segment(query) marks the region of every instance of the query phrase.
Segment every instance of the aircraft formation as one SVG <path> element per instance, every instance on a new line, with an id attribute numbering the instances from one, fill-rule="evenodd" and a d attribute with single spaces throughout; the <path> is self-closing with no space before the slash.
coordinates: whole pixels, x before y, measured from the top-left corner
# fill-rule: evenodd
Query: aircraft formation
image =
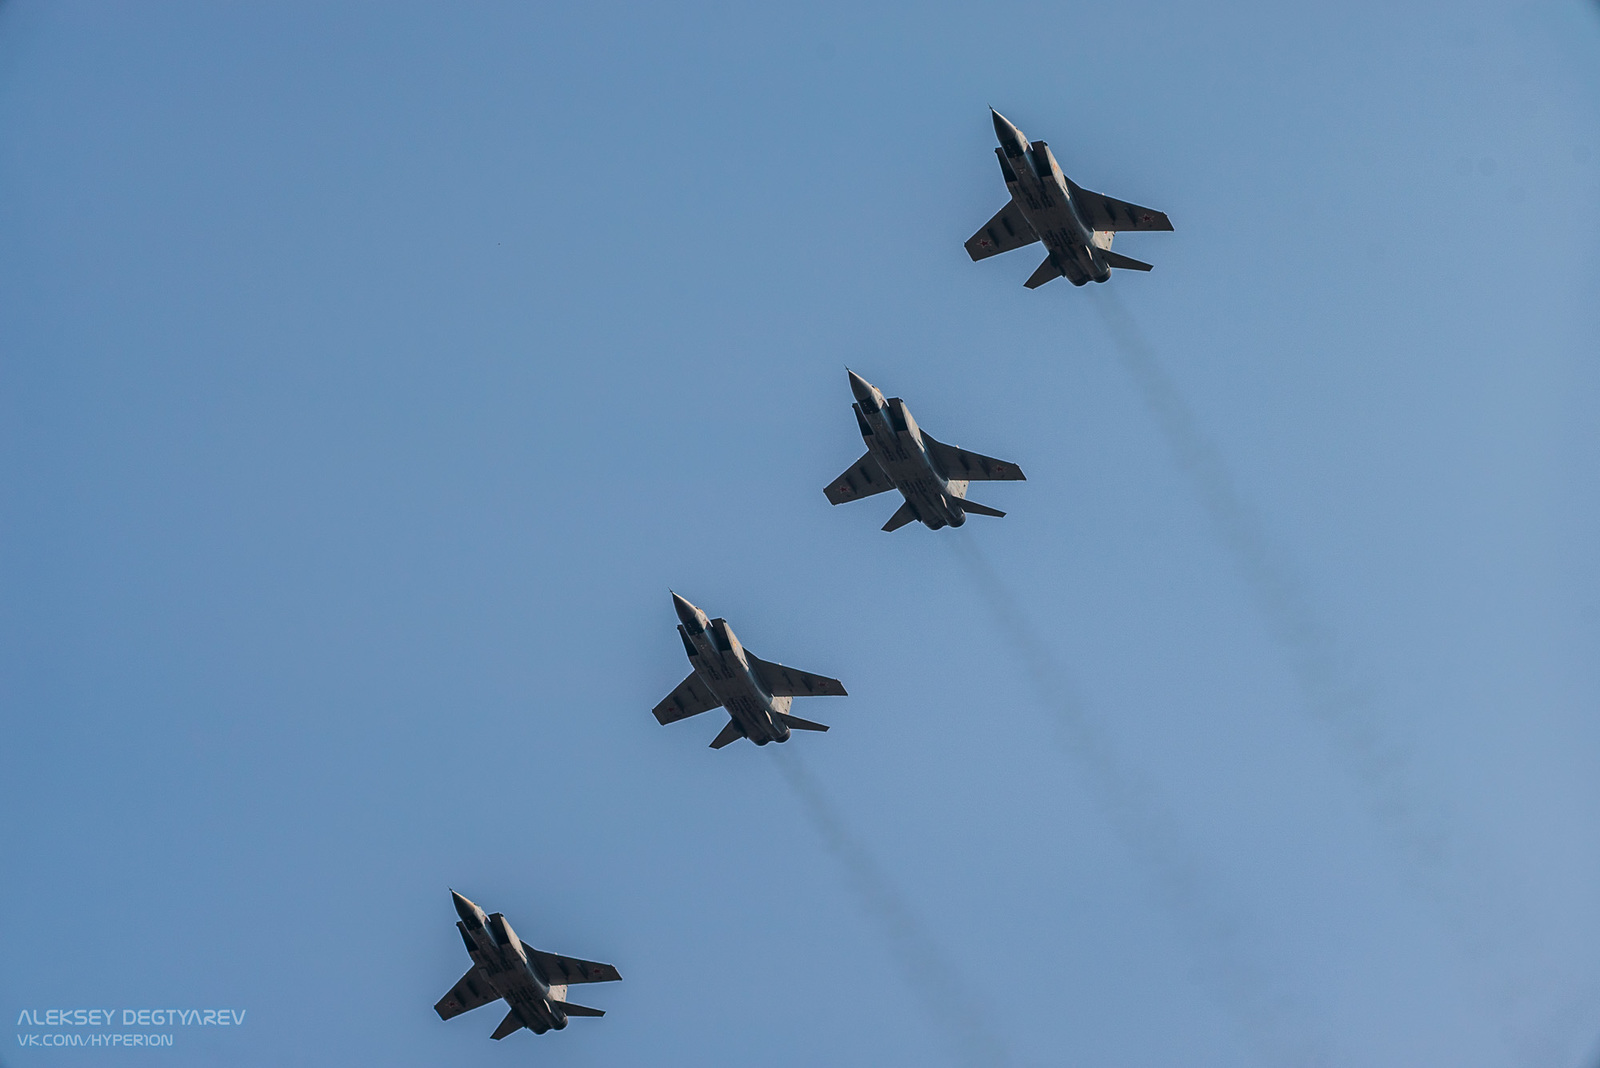
<path id="1" fill-rule="evenodd" d="M 1109 280 L 1114 269 L 1151 271 L 1151 265 L 1110 250 L 1118 230 L 1173 230 L 1166 214 L 1086 190 L 1065 175 L 1045 141 L 1029 142 L 1019 128 L 991 108 L 1000 168 L 1010 199 L 964 246 L 973 262 L 1040 242 L 1047 256 L 1023 285 L 1034 289 L 1060 276 L 1077 286 Z M 933 530 L 963 526 L 969 514 L 1001 518 L 1005 512 L 966 498 L 971 482 L 1025 480 L 1019 465 L 942 443 L 920 428 L 901 397 L 887 397 L 853 370 L 847 370 L 857 426 L 868 451 L 823 490 L 833 506 L 896 490 L 904 500 L 881 529 L 889 533 L 916 521 Z M 841 681 L 762 659 L 744 647 L 724 618 L 712 618 L 676 592 L 671 592 L 679 633 L 691 671 L 652 711 L 663 726 L 722 707 L 730 718 L 709 745 L 718 750 L 742 738 L 761 746 L 789 741 L 793 730 L 825 732 L 828 726 L 789 713 L 794 697 L 847 696 Z M 452 889 L 458 929 L 473 965 L 434 1007 L 442 1021 L 502 999 L 509 1010 L 490 1037 L 499 1040 L 525 1027 L 537 1034 L 563 1029 L 571 1016 L 604 1016 L 603 1011 L 568 1002 L 568 988 L 575 984 L 621 980 L 616 967 L 538 950 L 523 943 L 501 913 L 485 914 L 480 907 Z"/>

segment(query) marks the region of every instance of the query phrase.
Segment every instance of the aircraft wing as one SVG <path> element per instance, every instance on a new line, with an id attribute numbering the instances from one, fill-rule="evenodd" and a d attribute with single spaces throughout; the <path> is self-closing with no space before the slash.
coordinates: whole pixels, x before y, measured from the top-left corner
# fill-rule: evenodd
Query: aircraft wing
<path id="1" fill-rule="evenodd" d="M 842 683 L 835 679 L 802 671 L 779 664 L 765 661 L 751 653 L 746 649 L 746 655 L 752 667 L 757 671 L 768 691 L 773 697 L 790 696 L 843 696 L 847 695 Z"/>
<path id="2" fill-rule="evenodd" d="M 1069 180 L 1070 191 L 1084 224 L 1097 231 L 1170 231 L 1174 229 L 1169 219 L 1164 213 L 1083 189 Z"/>
<path id="3" fill-rule="evenodd" d="M 973 262 L 1038 241 L 1036 233 L 1022 215 L 1015 201 L 1011 200 L 999 212 L 964 244 Z"/>
<path id="4" fill-rule="evenodd" d="M 941 467 L 948 478 L 972 481 L 1005 480 L 1025 480 L 1025 476 L 1017 465 L 965 450 L 939 442 L 923 431 L 922 437 L 936 463 Z"/>
<path id="5" fill-rule="evenodd" d="M 524 946 L 530 958 L 537 966 L 551 985 L 574 984 L 597 982 L 619 981 L 621 976 L 613 965 L 582 960 L 537 950 Z"/>
<path id="6" fill-rule="evenodd" d="M 500 995 L 496 993 L 481 970 L 475 964 L 435 1006 L 435 1010 L 443 1021 L 499 999 Z"/>
<path id="7" fill-rule="evenodd" d="M 835 505 L 867 497 L 893 488 L 893 483 L 884 472 L 876 459 L 869 452 L 864 455 L 844 473 L 826 487 L 824 491 L 828 500 Z"/>
<path id="8" fill-rule="evenodd" d="M 719 706 L 722 702 L 715 697 L 700 679 L 697 672 L 693 671 L 662 701 L 652 710 L 659 723 L 664 725 L 708 711 Z"/>

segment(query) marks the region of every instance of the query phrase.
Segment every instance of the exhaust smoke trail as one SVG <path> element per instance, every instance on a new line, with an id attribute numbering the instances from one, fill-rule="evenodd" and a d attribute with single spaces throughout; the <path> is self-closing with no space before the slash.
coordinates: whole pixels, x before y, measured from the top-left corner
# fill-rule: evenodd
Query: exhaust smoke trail
<path id="1" fill-rule="evenodd" d="M 1237 924 L 1206 899 L 1198 869 L 1159 793 L 1120 761 L 1065 673 L 1061 671 L 1012 592 L 984 557 L 973 539 L 962 532 L 952 532 L 951 541 L 1004 636 L 1016 651 L 1055 730 L 1057 743 L 1089 773 L 1093 790 L 1120 840 L 1151 878 L 1190 945 L 1199 978 L 1238 1021 L 1263 1062 L 1275 1065 L 1320 1065 L 1328 1062 L 1324 1041 L 1312 1034 L 1303 1017 L 1244 956 L 1237 944 Z"/>
<path id="2" fill-rule="evenodd" d="M 988 1028 L 972 991 L 955 980 L 963 972 L 947 959 L 864 845 L 858 841 L 802 763 L 799 754 L 778 749 L 773 759 L 827 848 L 843 868 L 849 884 L 868 915 L 882 929 L 894 961 L 907 984 L 936 1022 L 948 1031 L 963 1065 L 996 1066 L 1010 1064 L 1010 1057 L 1001 1039 Z"/>
<path id="3" fill-rule="evenodd" d="M 1444 841 L 1436 829 L 1427 828 L 1404 777 L 1402 752 L 1385 742 L 1363 712 L 1362 698 L 1339 665 L 1334 636 L 1312 608 L 1307 597 L 1271 551 L 1262 524 L 1244 502 L 1220 453 L 1204 434 L 1180 392 L 1167 375 L 1116 292 L 1095 292 L 1094 301 L 1123 365 L 1133 379 L 1160 428 L 1179 467 L 1188 475 L 1276 640 L 1286 651 L 1294 677 L 1313 716 L 1330 730 L 1348 768 L 1368 789 L 1374 814 L 1411 861 L 1426 871 L 1435 872 L 1442 866 Z"/>
<path id="4" fill-rule="evenodd" d="M 1179 467 L 1188 475 L 1276 640 L 1284 650 L 1308 711 L 1331 732 L 1339 759 L 1364 788 L 1375 822 L 1407 864 L 1401 876 L 1430 901 L 1463 956 L 1479 974 L 1473 978 L 1482 1010 L 1491 1013 L 1520 999 L 1499 939 L 1470 918 L 1459 887 L 1448 880 L 1447 836 L 1443 812 L 1422 810 L 1409 782 L 1404 751 L 1382 737 L 1361 694 L 1339 662 L 1336 639 L 1285 566 L 1271 550 L 1262 524 L 1243 500 L 1220 453 L 1201 430 L 1193 414 L 1115 290 L 1104 288 L 1091 296 L 1117 352 L 1164 436 Z M 1502 1037 L 1510 1049 L 1527 1044 L 1510 1025 L 1502 1025 Z M 1479 874 L 1472 889 L 1481 897 L 1492 892 Z"/>

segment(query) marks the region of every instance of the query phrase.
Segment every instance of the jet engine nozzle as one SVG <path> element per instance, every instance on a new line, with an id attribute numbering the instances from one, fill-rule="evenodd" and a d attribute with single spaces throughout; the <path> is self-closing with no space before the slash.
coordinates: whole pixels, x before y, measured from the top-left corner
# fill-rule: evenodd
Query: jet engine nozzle
<path id="1" fill-rule="evenodd" d="M 883 409 L 887 403 L 883 394 L 875 387 L 847 368 L 852 393 L 865 411 L 873 414 Z"/>
<path id="2" fill-rule="evenodd" d="M 994 128 L 998 139 L 1007 156 L 1015 158 L 1023 155 L 1028 145 L 1027 140 L 1020 130 L 991 107 L 991 112 Z"/>
<path id="3" fill-rule="evenodd" d="M 486 921 L 486 916 L 479 906 L 452 889 L 452 895 L 455 908 L 463 923 L 470 929 L 482 929 Z"/>
<path id="4" fill-rule="evenodd" d="M 703 633 L 708 625 L 708 618 L 702 611 L 684 598 L 674 592 L 672 594 L 676 614 L 687 631 L 692 634 Z"/>

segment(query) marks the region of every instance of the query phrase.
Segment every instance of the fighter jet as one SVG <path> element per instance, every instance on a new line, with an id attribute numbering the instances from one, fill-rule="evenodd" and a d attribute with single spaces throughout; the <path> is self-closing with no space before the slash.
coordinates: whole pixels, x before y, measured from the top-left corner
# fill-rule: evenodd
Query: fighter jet
<path id="1" fill-rule="evenodd" d="M 702 611 L 675 592 L 671 595 L 680 623 L 678 630 L 693 670 L 652 712 L 663 726 L 722 706 L 730 713 L 730 720 L 709 746 L 718 750 L 743 736 L 759 746 L 788 740 L 792 729 L 827 731 L 829 727 L 788 714 L 794 696 L 847 695 L 840 681 L 766 661 L 745 650 L 724 619 L 708 619 Z"/>
<path id="2" fill-rule="evenodd" d="M 1124 230 L 1173 230 L 1166 214 L 1085 190 L 1064 175 L 1044 140 L 1029 144 L 1020 130 L 991 108 L 993 124 L 1001 146 L 996 151 L 1011 201 L 964 244 L 974 262 L 1042 240 L 1049 254 L 1024 285 L 1034 289 L 1063 274 L 1077 287 L 1089 281 L 1106 282 L 1114 268 L 1150 271 L 1151 265 L 1111 251 L 1113 233 Z"/>
<path id="3" fill-rule="evenodd" d="M 570 1016 L 601 1017 L 604 1011 L 566 1002 L 568 985 L 580 983 L 618 981 L 621 977 L 614 966 L 544 952 L 523 944 L 501 913 L 485 915 L 480 907 L 452 889 L 453 902 L 460 918 L 456 924 L 474 965 L 434 1007 L 442 1021 L 503 998 L 511 1009 L 490 1037 L 499 1040 L 526 1026 L 536 1034 L 566 1028 Z"/>
<path id="4" fill-rule="evenodd" d="M 906 500 L 881 529 L 891 532 L 916 519 L 933 529 L 962 526 L 968 513 L 1004 517 L 1002 511 L 964 499 L 970 480 L 1022 480 L 1026 477 L 1016 465 L 943 444 L 920 428 L 900 398 L 885 398 L 878 389 L 847 368 L 859 428 L 869 451 L 823 491 L 834 506 L 897 488 Z"/>

